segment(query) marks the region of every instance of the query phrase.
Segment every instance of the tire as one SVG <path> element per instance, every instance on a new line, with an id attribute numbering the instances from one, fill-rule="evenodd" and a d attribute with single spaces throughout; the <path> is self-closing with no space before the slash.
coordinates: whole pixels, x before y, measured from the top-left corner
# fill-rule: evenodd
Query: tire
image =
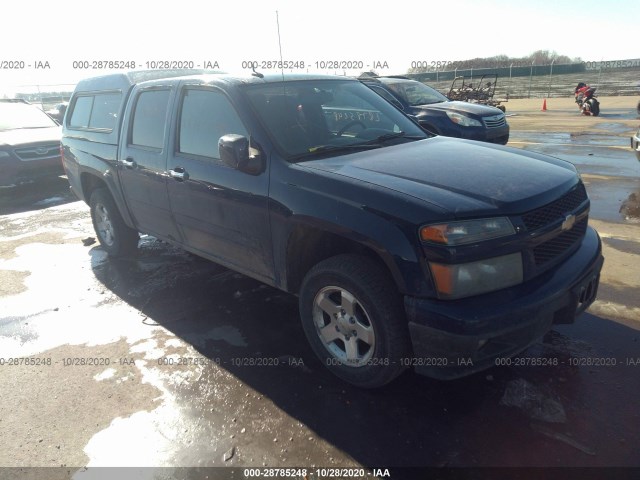
<path id="1" fill-rule="evenodd" d="M 114 257 L 127 255 L 133 253 L 137 249 L 139 237 L 138 232 L 126 225 L 110 193 L 104 188 L 98 188 L 92 194 L 90 198 L 90 204 L 91 216 L 95 232 L 102 247 L 109 255 Z"/>
<path id="2" fill-rule="evenodd" d="M 590 107 L 590 111 L 592 116 L 598 116 L 600 112 L 599 109 L 599 103 L 597 100 L 593 99 L 591 99 L 590 101 L 589 99 Z"/>
<path id="3" fill-rule="evenodd" d="M 340 255 L 321 262 L 309 271 L 302 284 L 299 300 L 299 306 L 303 329 L 314 352 L 323 364 L 334 374 L 345 381 L 362 388 L 374 388 L 383 386 L 397 377 L 405 368 L 402 361 L 411 352 L 407 322 L 400 296 L 395 285 L 383 268 L 367 257 L 355 255 Z"/>

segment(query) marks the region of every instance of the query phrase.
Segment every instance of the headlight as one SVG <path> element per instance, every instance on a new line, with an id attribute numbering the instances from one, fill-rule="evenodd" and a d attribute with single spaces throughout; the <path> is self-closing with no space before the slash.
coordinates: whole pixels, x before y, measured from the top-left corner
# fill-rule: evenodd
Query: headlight
<path id="1" fill-rule="evenodd" d="M 4 151 L 0 151 L 0 158 L 10 157 L 10 154 L 8 152 Z"/>
<path id="2" fill-rule="evenodd" d="M 422 241 L 442 244 L 447 245 L 461 245 L 515 234 L 515 230 L 509 219 L 505 217 L 473 220 L 452 222 L 448 223 L 424 226 L 420 229 L 420 237 Z"/>
<path id="3" fill-rule="evenodd" d="M 463 264 L 450 264 L 429 263 L 435 284 L 440 297 L 444 299 L 453 299 L 467 297 L 501 289 L 522 283 L 523 275 L 522 259 L 520 252 Z"/>
<path id="4" fill-rule="evenodd" d="M 461 126 L 466 126 L 464 127 L 473 126 L 482 126 L 482 123 L 479 121 L 471 118 L 463 114 L 458 113 L 454 112 L 446 112 L 447 116 L 449 117 L 451 121 Z"/>

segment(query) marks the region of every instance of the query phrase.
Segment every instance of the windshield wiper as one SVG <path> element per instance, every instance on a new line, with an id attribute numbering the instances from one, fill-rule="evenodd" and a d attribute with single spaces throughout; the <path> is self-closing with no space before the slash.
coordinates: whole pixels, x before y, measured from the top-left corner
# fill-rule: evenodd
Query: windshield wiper
<path id="1" fill-rule="evenodd" d="M 372 149 L 381 147 L 385 141 L 396 138 L 406 138 L 416 140 L 420 140 L 426 138 L 421 136 L 411 136 L 407 135 L 402 131 L 398 132 L 394 132 L 381 135 L 373 139 L 364 142 L 351 144 L 339 145 L 322 145 L 311 147 L 307 152 L 294 156 L 294 160 L 298 160 L 327 152 L 351 151 L 353 150 Z"/>
<path id="2" fill-rule="evenodd" d="M 298 160 L 319 154 L 327 152 L 332 152 L 345 151 L 377 148 L 379 146 L 377 144 L 373 144 L 368 142 L 363 143 L 340 145 L 322 145 L 311 147 L 307 152 L 294 156 L 294 160 Z"/>
<path id="3" fill-rule="evenodd" d="M 379 136 L 364 143 L 364 145 L 371 145 L 380 144 L 388 140 L 399 138 L 404 138 L 416 140 L 424 139 L 424 137 L 418 136 L 406 135 L 404 131 L 399 131 L 401 132 L 396 132 L 384 134 Z"/>

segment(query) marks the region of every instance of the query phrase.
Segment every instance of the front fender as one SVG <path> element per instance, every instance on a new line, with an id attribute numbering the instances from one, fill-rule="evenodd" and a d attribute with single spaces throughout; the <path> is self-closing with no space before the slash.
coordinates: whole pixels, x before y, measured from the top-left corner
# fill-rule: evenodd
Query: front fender
<path id="1" fill-rule="evenodd" d="M 270 210 L 274 251 L 274 261 L 278 277 L 283 277 L 282 273 L 287 271 L 289 241 L 292 233 L 299 227 L 306 227 L 322 232 L 326 232 L 359 245 L 374 253 L 388 267 L 400 293 L 422 297 L 433 295 L 434 289 L 420 248 L 415 225 L 385 213 L 373 206 L 380 203 L 380 192 L 363 185 L 354 185 L 350 195 L 331 190 L 343 187 L 314 173 L 297 172 L 298 180 L 294 182 L 290 176 L 272 176 L 270 200 Z M 288 291 L 286 278 L 281 278 L 279 282 Z"/>

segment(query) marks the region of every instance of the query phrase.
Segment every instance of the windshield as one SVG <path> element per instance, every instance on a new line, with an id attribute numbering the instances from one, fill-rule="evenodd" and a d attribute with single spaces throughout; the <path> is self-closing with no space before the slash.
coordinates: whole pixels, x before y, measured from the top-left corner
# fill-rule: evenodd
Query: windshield
<path id="1" fill-rule="evenodd" d="M 57 125 L 49 116 L 35 106 L 23 103 L 8 103 L 0 102 L 0 130 L 8 130 L 30 128 L 37 128 L 56 127 Z"/>
<path id="2" fill-rule="evenodd" d="M 406 81 L 387 85 L 394 93 L 402 98 L 411 106 L 417 106 L 443 102 L 448 101 L 448 98 L 434 89 L 417 81 Z"/>
<path id="3" fill-rule="evenodd" d="M 288 159 L 292 160 L 321 154 L 325 152 L 347 153 L 361 149 L 379 148 L 386 145 L 426 138 L 424 131 L 378 95 L 359 82 L 351 80 L 305 80 L 247 87 L 247 96 L 269 134 Z"/>

